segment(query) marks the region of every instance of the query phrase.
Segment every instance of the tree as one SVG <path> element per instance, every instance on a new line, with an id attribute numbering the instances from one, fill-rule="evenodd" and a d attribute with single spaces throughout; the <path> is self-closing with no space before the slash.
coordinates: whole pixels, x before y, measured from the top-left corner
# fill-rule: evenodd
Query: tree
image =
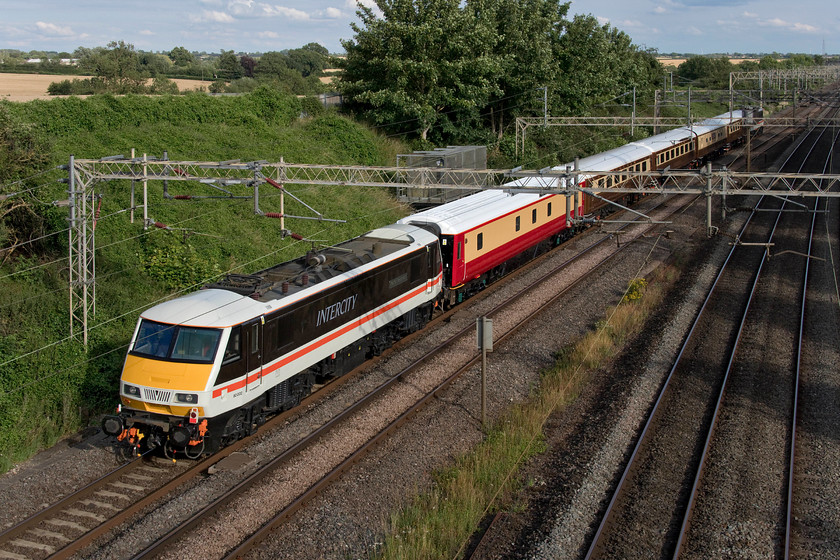
<path id="1" fill-rule="evenodd" d="M 194 60 L 192 53 L 182 46 L 179 46 L 172 49 L 169 53 L 169 57 L 176 66 L 189 66 Z"/>
<path id="2" fill-rule="evenodd" d="M 731 64 L 728 58 L 713 58 L 702 56 L 695 56 L 688 59 L 677 67 L 677 74 L 682 82 L 688 82 L 696 86 L 710 88 L 723 89 L 728 87 L 729 83 L 729 73 L 735 70 L 735 66 Z"/>
<path id="3" fill-rule="evenodd" d="M 319 54 L 326 58 L 329 57 L 329 52 L 327 48 L 323 46 L 318 43 L 311 42 L 300 48 L 310 50 Z"/>
<path id="4" fill-rule="evenodd" d="M 250 56 L 244 55 L 240 59 L 240 64 L 246 77 L 253 78 L 256 65 L 256 60 Z"/>
<path id="5" fill-rule="evenodd" d="M 283 75 L 288 68 L 286 63 L 284 54 L 276 51 L 270 51 L 265 53 L 257 60 L 257 64 L 254 70 L 255 75 L 264 77 L 279 76 Z"/>
<path id="6" fill-rule="evenodd" d="M 236 79 L 242 76 L 243 70 L 236 56 L 233 51 L 226 51 L 222 50 L 218 62 L 219 77 L 228 81 Z"/>
<path id="7" fill-rule="evenodd" d="M 349 105 L 377 124 L 398 123 L 390 127 L 405 130 L 416 129 L 423 140 L 427 140 L 431 130 L 442 122 L 445 111 L 465 107 L 475 102 L 464 96 L 460 73 L 469 67 L 472 60 L 468 40 L 470 30 L 465 11 L 461 10 L 457 0 L 377 0 L 377 5 L 384 15 L 384 20 L 376 17 L 372 9 L 360 4 L 357 14 L 363 25 L 351 24 L 356 35 L 353 40 L 342 41 L 348 55 L 341 63 L 344 70 L 341 86 Z"/>
<path id="8" fill-rule="evenodd" d="M 115 93 L 128 93 L 142 89 L 145 82 L 149 75 L 140 71 L 139 57 L 132 44 L 128 44 L 121 40 L 117 42 L 113 41 L 107 44 L 108 49 L 98 49 L 91 57 L 89 62 L 92 66 L 95 74 L 103 78 L 109 90 Z"/>
<path id="9" fill-rule="evenodd" d="M 300 72 L 303 77 L 320 74 L 326 67 L 327 61 L 327 57 L 315 50 L 304 48 L 290 50 L 286 56 L 285 61 L 289 68 Z"/>
<path id="10" fill-rule="evenodd" d="M 143 53 L 139 55 L 139 66 L 141 70 L 146 72 L 154 77 L 167 74 L 171 69 L 172 64 L 166 56 L 153 53 Z"/>

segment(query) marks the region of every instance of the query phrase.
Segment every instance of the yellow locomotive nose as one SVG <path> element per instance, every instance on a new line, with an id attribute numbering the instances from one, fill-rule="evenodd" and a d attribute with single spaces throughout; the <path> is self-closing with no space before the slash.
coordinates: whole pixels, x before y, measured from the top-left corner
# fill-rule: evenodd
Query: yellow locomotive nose
<path id="1" fill-rule="evenodd" d="M 129 386 L 139 388 L 133 395 L 122 394 L 122 403 L 136 410 L 179 416 L 187 414 L 196 405 L 197 395 L 206 389 L 214 364 L 205 364 L 187 363 L 157 360 L 129 354 L 126 359 L 121 378 L 121 387 Z M 199 407 L 199 414 L 204 415 L 203 407 Z"/>

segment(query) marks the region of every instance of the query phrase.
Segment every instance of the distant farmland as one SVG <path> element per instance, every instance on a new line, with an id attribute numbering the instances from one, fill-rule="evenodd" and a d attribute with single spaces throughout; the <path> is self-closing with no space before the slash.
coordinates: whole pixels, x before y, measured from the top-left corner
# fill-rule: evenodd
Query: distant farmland
<path id="1" fill-rule="evenodd" d="M 86 78 L 86 76 L 72 75 L 19 74 L 13 73 L 0 73 L 0 99 L 15 101 L 29 101 L 35 99 L 48 99 L 52 97 L 47 94 L 47 89 L 50 83 L 60 81 Z M 198 89 L 202 87 L 207 89 L 212 82 L 208 81 L 181 79 L 173 79 L 181 91 Z"/>

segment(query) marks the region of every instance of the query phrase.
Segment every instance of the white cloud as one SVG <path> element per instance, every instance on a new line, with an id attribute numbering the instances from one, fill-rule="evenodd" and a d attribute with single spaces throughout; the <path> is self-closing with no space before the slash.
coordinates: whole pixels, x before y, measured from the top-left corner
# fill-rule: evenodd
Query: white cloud
<path id="1" fill-rule="evenodd" d="M 264 32 L 259 32 L 258 31 L 257 36 L 264 39 L 279 39 L 280 37 L 281 36 L 277 33 L 272 31 L 262 31 Z"/>
<path id="2" fill-rule="evenodd" d="M 227 23 L 232 23 L 236 21 L 230 14 L 213 10 L 203 10 L 201 15 L 191 15 L 190 19 L 195 22 L 200 23 L 204 22 Z"/>
<path id="3" fill-rule="evenodd" d="M 602 16 L 596 16 L 596 18 L 598 22 L 601 26 L 606 25 L 610 23 L 610 19 Z"/>
<path id="4" fill-rule="evenodd" d="M 792 32 L 812 34 L 823 32 L 820 28 L 809 24 L 798 22 L 788 21 L 780 18 L 762 19 L 756 17 L 755 25 L 765 27 L 771 27 L 785 29 Z"/>
<path id="5" fill-rule="evenodd" d="M 806 33 L 818 33 L 822 31 L 817 27 L 807 24 L 797 22 L 791 24 L 790 29 L 794 31 Z"/>
<path id="6" fill-rule="evenodd" d="M 261 8 L 266 16 L 278 16 L 297 21 L 304 21 L 312 19 L 307 12 L 293 8 L 289 8 L 284 6 L 272 6 L 264 3 Z"/>
<path id="7" fill-rule="evenodd" d="M 662 14 L 667 13 L 667 9 L 665 7 L 661 6 L 657 6 L 657 7 L 653 9 L 653 12 L 657 14 Z"/>
<path id="8" fill-rule="evenodd" d="M 325 18 L 335 19 L 339 19 L 345 17 L 345 15 L 342 11 L 338 9 L 333 7 L 328 7 L 323 13 Z"/>
<path id="9" fill-rule="evenodd" d="M 620 29 L 625 28 L 646 28 L 647 24 L 637 20 L 623 20 L 614 26 Z"/>
<path id="10" fill-rule="evenodd" d="M 139 33 L 140 35 L 149 36 L 153 36 L 157 34 L 154 31 L 146 29 L 147 30 L 140 30 Z"/>
<path id="11" fill-rule="evenodd" d="M 58 36 L 70 36 L 74 35 L 74 34 L 71 28 L 66 26 L 59 26 L 55 24 L 38 21 L 35 24 L 38 30 L 47 35 Z"/>

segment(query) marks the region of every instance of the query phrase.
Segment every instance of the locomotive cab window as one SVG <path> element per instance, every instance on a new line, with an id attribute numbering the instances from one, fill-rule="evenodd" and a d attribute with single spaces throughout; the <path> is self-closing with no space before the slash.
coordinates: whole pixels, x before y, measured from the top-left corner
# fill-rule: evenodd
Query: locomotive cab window
<path id="1" fill-rule="evenodd" d="M 146 320 L 142 320 L 133 352 L 131 353 L 150 357 L 176 361 L 188 362 L 209 363 L 213 361 L 221 334 L 221 330 L 217 329 L 169 325 Z"/>
<path id="2" fill-rule="evenodd" d="M 240 339 L 241 341 L 240 327 L 237 326 L 232 328 L 224 354 L 223 359 L 223 364 L 227 364 L 239 359 L 241 355 L 241 348 Z"/>

